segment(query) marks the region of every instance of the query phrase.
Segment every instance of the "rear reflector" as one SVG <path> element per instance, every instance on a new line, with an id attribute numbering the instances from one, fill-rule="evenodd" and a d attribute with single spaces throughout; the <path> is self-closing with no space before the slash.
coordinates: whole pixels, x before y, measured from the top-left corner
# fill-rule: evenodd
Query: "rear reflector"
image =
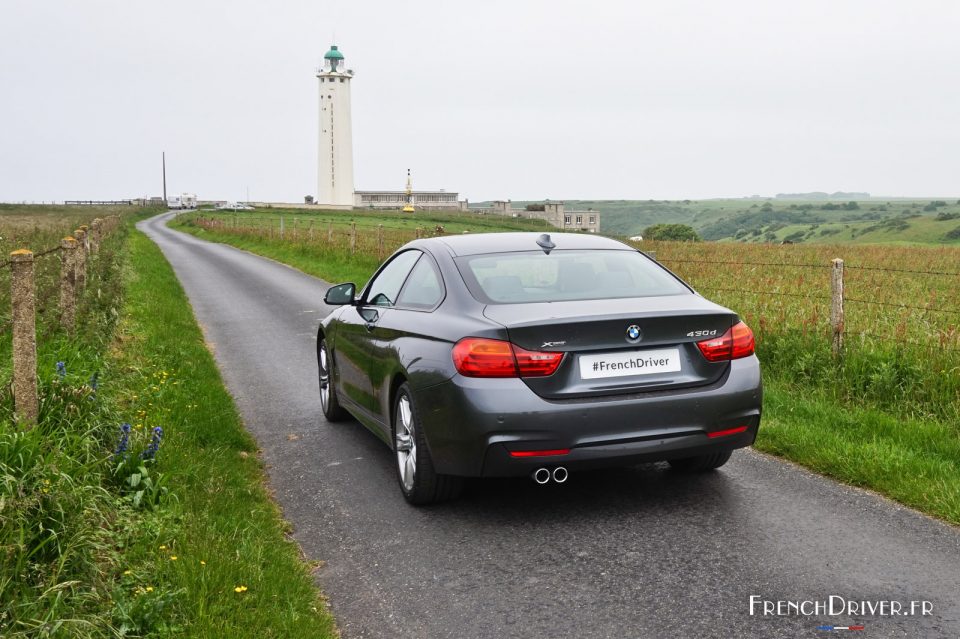
<path id="1" fill-rule="evenodd" d="M 529 351 L 512 344 L 508 341 L 471 337 L 460 340 L 454 347 L 452 353 L 454 363 L 459 373 L 469 377 L 494 377 L 498 378 L 517 377 L 539 377 L 548 376 L 554 373 L 563 359 L 563 352 L 551 352 Z"/>
<path id="2" fill-rule="evenodd" d="M 741 321 L 730 329 L 720 337 L 702 341 L 697 343 L 698 348 L 706 359 L 711 362 L 720 362 L 747 357 L 753 354 L 755 345 L 754 336 L 751 330 L 745 323 Z"/>
<path id="3" fill-rule="evenodd" d="M 518 451 L 510 451 L 510 457 L 530 457 L 553 456 L 569 454 L 570 449 L 552 449 L 550 450 Z"/>
<path id="4" fill-rule="evenodd" d="M 748 426 L 740 426 L 732 428 L 719 431 L 710 432 L 706 433 L 709 438 L 714 438 L 732 435 L 741 433 L 745 432 L 748 428 Z"/>

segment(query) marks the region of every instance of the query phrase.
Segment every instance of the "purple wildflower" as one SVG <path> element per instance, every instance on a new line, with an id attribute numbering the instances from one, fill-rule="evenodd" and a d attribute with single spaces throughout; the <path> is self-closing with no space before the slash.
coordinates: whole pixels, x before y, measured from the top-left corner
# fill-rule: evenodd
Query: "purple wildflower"
<path id="1" fill-rule="evenodd" d="M 56 364 L 56 371 L 59 376 L 61 380 L 65 378 L 66 374 L 66 367 L 65 362 L 59 360 Z"/>
<path id="2" fill-rule="evenodd" d="M 121 427 L 121 436 L 116 449 L 113 454 L 115 458 L 125 454 L 128 448 L 128 444 L 129 434 L 131 430 L 131 427 L 129 423 L 124 423 Z"/>
<path id="3" fill-rule="evenodd" d="M 145 460 L 151 460 L 155 458 L 160 446 L 161 441 L 163 437 L 163 429 L 159 426 L 153 428 L 153 434 L 150 443 L 146 449 L 141 453 L 140 457 Z"/>

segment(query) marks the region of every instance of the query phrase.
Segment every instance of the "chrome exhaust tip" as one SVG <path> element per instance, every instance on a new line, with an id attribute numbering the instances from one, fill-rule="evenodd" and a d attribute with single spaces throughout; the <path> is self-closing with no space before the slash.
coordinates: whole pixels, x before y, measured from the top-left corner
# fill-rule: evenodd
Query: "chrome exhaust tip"
<path id="1" fill-rule="evenodd" d="M 535 470 L 532 474 L 532 479 L 538 484 L 542 485 L 547 483 L 551 480 L 551 475 L 550 471 L 546 468 L 540 468 Z"/>
<path id="2" fill-rule="evenodd" d="M 557 466 L 552 472 L 552 479 L 557 483 L 563 483 L 568 480 L 569 474 L 566 468 L 561 466 Z"/>

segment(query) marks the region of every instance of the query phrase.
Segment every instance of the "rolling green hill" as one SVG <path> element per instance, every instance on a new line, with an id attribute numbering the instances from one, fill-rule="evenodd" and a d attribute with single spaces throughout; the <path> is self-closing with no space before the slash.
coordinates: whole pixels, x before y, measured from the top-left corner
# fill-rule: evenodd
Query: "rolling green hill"
<path id="1" fill-rule="evenodd" d="M 631 236 L 640 234 L 652 224 L 690 224 L 704 240 L 754 242 L 832 242 L 960 245 L 960 200 L 889 200 L 869 199 L 852 201 L 768 199 L 744 198 L 736 199 L 660 201 L 600 200 L 567 200 L 566 204 L 569 209 L 593 209 L 601 212 L 601 232 L 608 235 Z M 514 208 L 522 209 L 528 202 L 513 202 Z"/>

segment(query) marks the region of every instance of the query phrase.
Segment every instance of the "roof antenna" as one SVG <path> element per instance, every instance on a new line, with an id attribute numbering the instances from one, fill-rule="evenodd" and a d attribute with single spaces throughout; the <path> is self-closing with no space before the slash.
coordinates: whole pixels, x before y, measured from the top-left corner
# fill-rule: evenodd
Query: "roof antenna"
<path id="1" fill-rule="evenodd" d="M 552 242 L 549 234 L 544 233 L 539 236 L 536 243 L 542 248 L 545 254 L 549 255 L 550 251 L 556 247 L 555 243 Z"/>

